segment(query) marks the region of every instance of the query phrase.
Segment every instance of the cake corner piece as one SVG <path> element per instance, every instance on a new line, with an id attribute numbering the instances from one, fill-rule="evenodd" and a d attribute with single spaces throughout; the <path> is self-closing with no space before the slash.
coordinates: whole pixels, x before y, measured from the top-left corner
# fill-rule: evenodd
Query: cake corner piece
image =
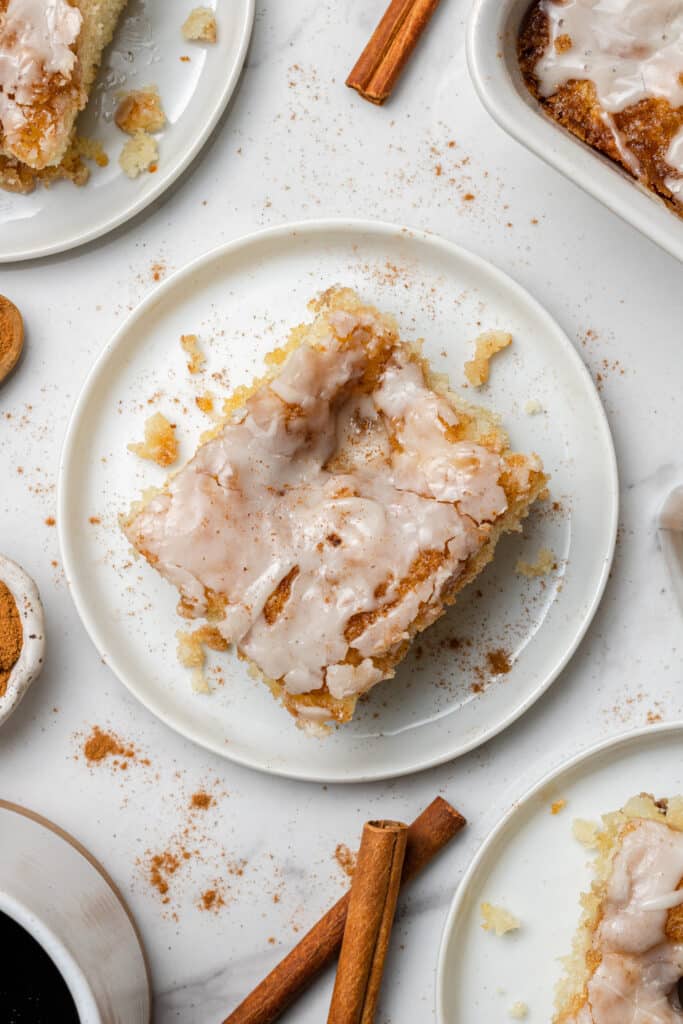
<path id="1" fill-rule="evenodd" d="M 458 399 L 442 376 L 432 372 L 419 347 L 401 340 L 395 319 L 366 304 L 349 288 L 332 288 L 312 303 L 313 320 L 293 328 L 286 343 L 267 357 L 265 375 L 227 400 L 225 417 L 209 433 L 189 462 L 169 479 L 163 489 L 134 507 L 123 526 L 134 548 L 180 592 L 180 615 L 212 624 L 301 724 L 312 730 L 351 720 L 358 698 L 381 681 L 392 677 L 416 635 L 433 623 L 491 560 L 499 537 L 519 526 L 548 483 L 538 456 L 511 452 L 508 439 L 493 413 Z"/>

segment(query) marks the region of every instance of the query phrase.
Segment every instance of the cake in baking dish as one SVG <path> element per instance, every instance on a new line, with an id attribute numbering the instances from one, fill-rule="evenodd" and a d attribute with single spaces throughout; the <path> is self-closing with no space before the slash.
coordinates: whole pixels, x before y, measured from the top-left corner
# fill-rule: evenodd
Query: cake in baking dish
<path id="1" fill-rule="evenodd" d="M 527 86 L 551 116 L 585 142 L 620 165 L 643 185 L 660 196 L 679 216 L 683 216 L 683 0 L 537 0 L 521 26 L 518 47 L 521 70 Z"/>
<path id="2" fill-rule="evenodd" d="M 126 0 L 0 0 L 0 186 L 13 191 L 26 192 L 33 188 L 37 180 L 64 177 L 77 178 L 81 165 L 72 147 L 76 117 L 86 105 L 104 49 L 110 41 Z"/>
<path id="3" fill-rule="evenodd" d="M 622 810 L 604 816 L 602 825 L 589 839 L 597 852 L 592 889 L 582 896 L 583 915 L 571 954 L 566 961 L 566 974 L 558 988 L 557 1011 L 553 1024 L 673 1024 L 683 1017 L 678 981 L 683 977 L 683 796 L 656 801 L 649 793 L 630 799 Z"/>
<path id="4" fill-rule="evenodd" d="M 515 529 L 548 483 L 538 456 L 514 453 L 494 416 L 453 396 L 444 379 L 433 374 L 417 347 L 400 340 L 395 320 L 362 303 L 351 289 L 332 289 L 316 301 L 314 322 L 294 328 L 286 347 L 268 356 L 268 374 L 248 388 L 240 388 L 226 405 L 226 416 L 202 443 L 193 458 L 156 493 L 135 505 L 122 526 L 136 550 L 180 592 L 179 614 L 210 624 L 248 660 L 299 723 L 348 722 L 360 695 L 392 675 L 415 635 L 435 621 L 491 559 L 500 535 Z"/>

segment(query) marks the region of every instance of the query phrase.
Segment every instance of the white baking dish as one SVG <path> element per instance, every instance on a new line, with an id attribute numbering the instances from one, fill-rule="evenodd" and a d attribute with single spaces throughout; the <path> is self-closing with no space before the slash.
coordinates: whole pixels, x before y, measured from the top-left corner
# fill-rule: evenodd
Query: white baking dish
<path id="1" fill-rule="evenodd" d="M 479 96 L 489 112 L 506 131 L 668 252 L 683 262 L 683 223 L 665 204 L 608 159 L 584 144 L 551 119 L 527 91 L 518 66 L 516 48 L 519 27 L 533 0 L 474 0 L 468 28 L 467 56 L 470 73 Z"/>

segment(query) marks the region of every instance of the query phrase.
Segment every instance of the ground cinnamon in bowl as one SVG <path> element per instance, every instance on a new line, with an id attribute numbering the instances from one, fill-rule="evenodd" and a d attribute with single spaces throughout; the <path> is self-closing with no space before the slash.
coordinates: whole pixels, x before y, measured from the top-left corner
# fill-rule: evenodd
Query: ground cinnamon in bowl
<path id="1" fill-rule="evenodd" d="M 5 695 L 11 671 L 19 658 L 23 644 L 23 631 L 20 615 L 14 597 L 4 582 L 0 581 L 0 698 Z"/>
<path id="2" fill-rule="evenodd" d="M 24 336 L 22 316 L 16 306 L 0 294 L 0 383 L 9 374 L 18 361 L 23 347 Z"/>

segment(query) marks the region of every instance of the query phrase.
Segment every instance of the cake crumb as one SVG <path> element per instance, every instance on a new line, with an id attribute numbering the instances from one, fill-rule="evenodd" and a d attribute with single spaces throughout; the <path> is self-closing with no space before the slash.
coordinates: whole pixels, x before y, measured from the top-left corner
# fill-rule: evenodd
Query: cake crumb
<path id="1" fill-rule="evenodd" d="M 217 25 L 214 12 L 210 8 L 202 7 L 197 7 L 190 12 L 182 27 L 182 36 L 188 41 L 196 41 L 208 43 L 215 43 L 217 39 Z"/>
<path id="2" fill-rule="evenodd" d="M 122 131 L 132 136 L 140 132 L 148 132 L 153 133 L 161 131 L 166 126 L 166 117 L 162 107 L 159 92 L 157 86 L 148 86 L 144 88 L 123 93 L 115 114 L 115 122 Z"/>
<path id="3" fill-rule="evenodd" d="M 136 132 L 124 145 L 119 158 L 119 164 L 127 176 L 132 179 L 136 179 L 141 173 L 154 169 L 159 156 L 158 142 L 153 137 L 144 132 Z"/>
<path id="4" fill-rule="evenodd" d="M 475 353 L 473 359 L 465 362 L 464 369 L 465 375 L 470 385 L 474 387 L 479 387 L 488 382 L 490 374 L 490 361 L 494 355 L 510 345 L 513 339 L 510 333 L 498 330 L 481 333 L 475 341 Z"/>
<path id="5" fill-rule="evenodd" d="M 180 343 L 183 349 L 189 356 L 187 367 L 190 374 L 196 374 L 200 372 L 203 366 L 206 361 L 206 357 L 199 347 L 198 335 L 192 334 L 181 335 Z"/>
<path id="6" fill-rule="evenodd" d="M 128 450 L 144 459 L 152 461 L 163 467 L 171 466 L 178 458 L 178 444 L 175 432 L 175 425 L 170 423 L 162 413 L 158 412 L 147 419 L 144 429 L 144 443 L 128 443 Z"/>
<path id="7" fill-rule="evenodd" d="M 525 404 L 524 408 L 524 412 L 528 415 L 535 415 L 539 414 L 543 412 L 543 408 L 540 402 L 536 399 L 529 399 Z"/>
<path id="8" fill-rule="evenodd" d="M 79 157 L 83 157 L 92 161 L 98 166 L 102 168 L 108 166 L 109 159 L 101 144 L 98 140 L 84 137 L 76 137 L 73 146 L 73 152 Z"/>
<path id="9" fill-rule="evenodd" d="M 568 802 L 564 799 L 558 799 L 551 804 L 550 811 L 551 815 L 558 815 L 566 806 Z"/>
<path id="10" fill-rule="evenodd" d="M 509 932 L 520 928 L 520 922 L 513 914 L 501 907 L 495 906 L 487 902 L 480 904 L 480 908 L 482 919 L 481 926 L 485 931 L 494 932 L 496 936 L 501 936 Z"/>
<path id="11" fill-rule="evenodd" d="M 572 832 L 575 839 L 584 846 L 588 848 L 597 848 L 600 829 L 598 823 L 583 819 L 576 818 L 572 824 Z"/>
<path id="12" fill-rule="evenodd" d="M 516 563 L 515 570 L 518 574 L 531 578 L 538 577 L 546 575 L 557 568 L 557 563 L 556 558 L 552 550 L 546 547 L 542 547 L 539 551 L 535 562 L 530 563 L 520 558 Z"/>
<path id="13" fill-rule="evenodd" d="M 216 413 L 214 396 L 209 390 L 195 397 L 195 403 L 201 412 L 213 419 L 221 419 Z"/>
<path id="14" fill-rule="evenodd" d="M 525 1020 L 528 1016 L 528 1005 L 522 1001 L 517 1001 L 509 1008 L 509 1017 L 515 1020 Z"/>

